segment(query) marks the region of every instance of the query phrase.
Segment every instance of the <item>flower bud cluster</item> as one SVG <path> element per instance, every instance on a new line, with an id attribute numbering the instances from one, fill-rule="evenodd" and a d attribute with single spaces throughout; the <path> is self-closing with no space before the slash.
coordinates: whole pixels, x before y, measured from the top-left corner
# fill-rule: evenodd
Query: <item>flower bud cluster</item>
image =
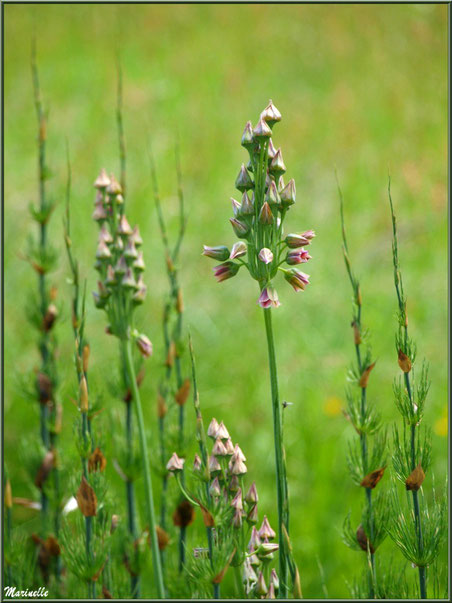
<path id="1" fill-rule="evenodd" d="M 103 168 L 94 183 L 96 190 L 95 207 L 92 217 L 99 225 L 99 232 L 95 267 L 99 274 L 98 290 L 92 293 L 96 307 L 105 310 L 109 319 L 108 332 L 122 338 L 132 335 L 141 354 L 148 358 L 152 353 L 152 344 L 146 336 L 130 329 L 134 309 L 145 301 L 147 288 L 142 277 L 145 267 L 141 247 L 143 243 L 138 226 L 131 227 L 124 212 L 124 202 L 121 186 L 113 175 L 109 176 Z"/>
<path id="2" fill-rule="evenodd" d="M 262 308 L 278 307 L 280 303 L 272 282 L 278 271 L 282 272 L 286 281 L 290 283 L 296 292 L 304 290 L 309 281 L 309 276 L 303 272 L 292 267 L 307 262 L 311 257 L 305 247 L 309 245 L 315 234 L 312 229 L 299 234 L 290 234 L 284 237 L 283 224 L 287 213 L 296 200 L 296 190 L 294 178 L 285 184 L 283 177 L 286 171 L 281 149 L 273 146 L 272 129 L 281 119 L 281 115 L 270 99 L 268 106 L 263 110 L 255 127 L 248 121 L 243 132 L 241 144 L 249 152 L 249 160 L 246 166 L 242 164 L 234 185 L 241 195 L 241 200 L 231 199 L 234 216 L 230 220 L 233 230 L 240 241 L 234 244 L 230 252 L 227 246 L 204 247 L 203 254 L 222 263 L 214 267 L 214 275 L 218 282 L 234 277 L 242 266 L 246 267 L 252 277 L 259 283 L 261 295 L 257 301 Z M 285 262 L 292 268 L 287 269 L 282 267 Z"/>

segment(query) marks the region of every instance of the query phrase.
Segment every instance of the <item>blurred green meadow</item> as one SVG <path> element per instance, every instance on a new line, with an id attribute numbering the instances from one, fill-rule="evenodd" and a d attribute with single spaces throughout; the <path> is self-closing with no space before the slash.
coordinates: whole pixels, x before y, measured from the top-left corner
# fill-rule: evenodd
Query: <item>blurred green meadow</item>
<path id="1" fill-rule="evenodd" d="M 324 598 L 322 572 L 329 597 L 348 598 L 348 586 L 364 567 L 364 556 L 348 549 L 341 541 L 342 522 L 350 509 L 357 526 L 363 492 L 351 482 L 346 465 L 346 446 L 355 433 L 341 413 L 345 400 L 346 374 L 352 360 L 351 292 L 342 257 L 335 166 L 343 189 L 351 260 L 362 285 L 364 323 L 370 330 L 376 366 L 370 378 L 368 395 L 381 411 L 388 427 L 402 423 L 393 402 L 392 383 L 399 371 L 394 344 L 396 303 L 391 256 L 391 229 L 386 187 L 389 168 L 399 229 L 400 256 L 406 291 L 411 333 L 418 345 L 418 357 L 429 360 L 432 383 L 424 421 L 433 427 L 433 468 L 423 485 L 442 487 L 447 473 L 447 5 L 17 5 L 5 5 L 4 102 L 5 182 L 4 227 L 5 349 L 4 450 L 15 496 L 34 496 L 21 460 L 21 448 L 29 435 L 38 433 L 38 408 L 23 396 L 20 378 L 38 364 L 35 336 L 24 319 L 27 300 L 36 287 L 36 274 L 21 257 L 34 227 L 27 205 L 37 199 L 36 125 L 30 75 L 30 44 L 36 35 L 42 92 L 49 115 L 48 133 L 49 195 L 59 202 L 50 226 L 50 237 L 60 252 L 59 268 L 50 278 L 57 286 L 62 318 L 58 327 L 60 396 L 64 409 L 61 461 L 67 468 L 79 465 L 71 428 L 77 412 L 70 400 L 76 396 L 67 263 L 62 235 L 67 141 L 72 167 L 72 241 L 89 293 L 97 287 L 94 260 L 98 227 L 91 219 L 94 196 L 92 183 L 101 167 L 119 173 L 116 121 L 116 52 L 120 53 L 123 72 L 125 129 L 127 152 L 127 206 L 131 221 L 139 223 L 144 242 L 148 299 L 138 313 L 139 323 L 155 344 L 142 391 L 146 414 L 153 433 L 156 429 L 156 387 L 163 368 L 162 308 L 168 286 L 150 179 L 149 145 L 156 160 L 164 210 L 173 234 L 177 228 L 177 191 L 173 148 L 178 135 L 189 221 L 180 264 L 186 311 L 185 320 L 194 340 L 202 409 L 206 426 L 212 417 L 223 420 L 246 454 L 249 477 L 258 483 L 260 513 L 277 526 L 271 410 L 264 325 L 256 284 L 242 271 L 232 280 L 218 285 L 212 275 L 213 261 L 201 257 L 202 245 L 230 245 L 236 240 L 228 221 L 236 175 L 247 154 L 239 143 L 246 120 L 254 122 L 271 97 L 284 117 L 274 131 L 275 145 L 282 147 L 288 177 L 297 180 L 297 201 L 286 221 L 291 232 L 313 228 L 317 235 L 309 249 L 311 285 L 298 295 L 281 278 L 275 282 L 282 304 L 274 314 L 281 398 L 294 403 L 285 410 L 285 437 L 291 504 L 291 535 L 305 598 Z M 104 333 L 105 319 L 88 297 L 86 330 L 91 344 L 90 378 L 106 409 L 100 418 L 118 514 L 124 514 L 122 484 L 114 470 L 108 428 L 109 411 L 123 412 L 119 402 L 112 397 L 108 382 L 119 350 Z M 196 450 L 193 404 L 187 404 L 188 460 Z M 201 518 L 189 532 L 189 546 L 204 546 Z M 383 559 L 406 563 L 388 540 L 381 549 Z M 14 521 L 33 525 L 33 515 L 15 507 Z M 232 584 L 227 579 L 222 593 L 232 595 Z M 408 567 L 406 576 L 415 581 L 415 571 Z M 390 485 L 390 470 L 380 485 Z M 185 373 L 189 375 L 188 357 L 184 358 Z"/>

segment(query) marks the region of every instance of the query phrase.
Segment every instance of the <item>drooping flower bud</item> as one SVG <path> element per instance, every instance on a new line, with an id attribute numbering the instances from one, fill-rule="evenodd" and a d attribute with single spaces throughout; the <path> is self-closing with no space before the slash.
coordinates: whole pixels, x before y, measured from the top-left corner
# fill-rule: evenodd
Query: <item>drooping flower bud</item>
<path id="1" fill-rule="evenodd" d="M 215 440 L 216 438 L 216 434 L 218 430 L 219 425 L 216 419 L 212 418 L 207 431 L 207 435 L 213 439 Z"/>
<path id="2" fill-rule="evenodd" d="M 234 528 L 239 529 L 242 527 L 242 512 L 240 509 L 236 508 L 232 521 L 232 524 Z"/>
<path id="3" fill-rule="evenodd" d="M 184 465 L 185 459 L 181 458 L 179 458 L 175 451 L 167 463 L 166 468 L 166 469 L 171 472 L 176 473 L 182 471 Z"/>
<path id="4" fill-rule="evenodd" d="M 264 309 L 273 307 L 276 308 L 280 306 L 279 299 L 276 290 L 272 287 L 268 286 L 262 290 L 261 294 L 258 300 L 258 304 Z"/>
<path id="5" fill-rule="evenodd" d="M 121 255 L 116 264 L 114 268 L 114 273 L 119 276 L 123 275 L 126 273 L 127 269 L 127 264 L 125 258 Z"/>
<path id="6" fill-rule="evenodd" d="M 220 439 L 225 441 L 229 439 L 230 437 L 229 433 L 223 421 L 222 420 L 218 426 L 218 429 L 216 434 L 216 438 L 220 438 Z"/>
<path id="7" fill-rule="evenodd" d="M 120 217 L 119 223 L 117 229 L 117 233 L 124 236 L 128 236 L 132 235 L 133 232 L 124 214 Z"/>
<path id="8" fill-rule="evenodd" d="M 296 193 L 295 180 L 291 179 L 287 185 L 283 189 L 280 194 L 281 203 L 284 208 L 287 208 L 294 204 L 296 199 Z"/>
<path id="9" fill-rule="evenodd" d="M 235 217 L 239 215 L 241 211 L 241 205 L 238 201 L 231 197 L 231 201 L 233 212 L 233 213 Z"/>
<path id="10" fill-rule="evenodd" d="M 242 192 L 246 190 L 252 189 L 254 186 L 253 182 L 246 169 L 245 165 L 242 163 L 240 170 L 235 182 L 235 187 Z"/>
<path id="11" fill-rule="evenodd" d="M 223 282 L 223 281 L 233 277 L 236 275 L 240 267 L 240 265 L 230 261 L 228 261 L 213 268 L 215 278 L 217 279 L 217 282 Z"/>
<path id="12" fill-rule="evenodd" d="M 277 122 L 281 121 L 281 114 L 272 102 L 271 98 L 268 105 L 261 114 L 261 119 L 264 119 L 269 125 L 271 128 Z"/>
<path id="13" fill-rule="evenodd" d="M 289 270 L 284 270 L 284 277 L 287 281 L 293 288 L 296 292 L 305 290 L 307 284 L 309 284 L 309 275 L 295 269 Z"/>
<path id="14" fill-rule="evenodd" d="M 267 593 L 268 591 L 262 571 L 259 572 L 259 573 L 257 582 L 255 588 L 255 593 L 260 597 L 264 597 Z"/>
<path id="15" fill-rule="evenodd" d="M 225 246 L 221 246 L 211 247 L 203 245 L 203 251 L 202 255 L 212 258 L 219 261 L 224 261 L 228 259 L 230 254 L 229 249 Z"/>
<path id="16" fill-rule="evenodd" d="M 272 207 L 280 205 L 280 198 L 277 189 L 276 184 L 274 180 L 272 180 L 269 184 L 267 192 L 265 196 L 265 201 Z"/>
<path id="17" fill-rule="evenodd" d="M 143 253 L 144 252 L 141 251 L 137 252 L 137 257 L 133 263 L 132 266 L 135 271 L 139 272 L 143 272 L 145 269 L 145 265 L 143 257 Z"/>
<path id="18" fill-rule="evenodd" d="M 265 201 L 260 211 L 259 216 L 259 220 L 261 224 L 269 225 L 273 223 L 273 215 L 270 207 L 268 203 L 268 202 Z"/>
<path id="19" fill-rule="evenodd" d="M 244 563 L 243 566 L 243 581 L 246 583 L 253 583 L 257 582 L 257 576 L 254 571 L 250 562 L 249 558 L 246 558 Z"/>
<path id="20" fill-rule="evenodd" d="M 242 215 L 248 216 L 249 215 L 253 215 L 254 213 L 254 204 L 252 200 L 248 197 L 248 193 L 245 191 L 242 196 L 241 211 Z"/>
<path id="21" fill-rule="evenodd" d="M 209 488 L 209 492 L 212 497 L 219 497 L 221 494 L 221 489 L 218 477 L 215 477 L 212 482 Z"/>
<path id="22" fill-rule="evenodd" d="M 242 256 L 246 254 L 247 252 L 247 245 L 243 241 L 239 241 L 234 244 L 232 248 L 231 253 L 229 257 L 231 260 Z"/>
<path id="23" fill-rule="evenodd" d="M 212 449 L 212 453 L 216 456 L 218 456 L 223 457 L 227 455 L 226 449 L 222 441 L 218 436 L 217 438 L 214 445 Z"/>
<path id="24" fill-rule="evenodd" d="M 257 503 L 259 499 L 255 482 L 253 482 L 250 487 L 246 495 L 245 499 L 247 503 L 253 504 Z"/>
<path id="25" fill-rule="evenodd" d="M 137 285 L 131 268 L 127 268 L 127 269 L 124 275 L 121 280 L 121 286 L 126 289 L 136 289 Z"/>
<path id="26" fill-rule="evenodd" d="M 257 503 L 253 505 L 249 511 L 247 516 L 247 520 L 249 524 L 254 525 L 257 523 L 258 519 L 258 508 Z"/>
<path id="27" fill-rule="evenodd" d="M 235 233 L 238 238 L 246 238 L 249 232 L 249 227 L 246 223 L 239 220 L 235 218 L 231 218 L 230 221 L 232 226 Z"/>
<path id="28" fill-rule="evenodd" d="M 102 241 L 100 241 L 97 248 L 96 253 L 96 258 L 100 260 L 103 260 L 111 258 L 111 253 L 107 245 Z"/>
<path id="29" fill-rule="evenodd" d="M 271 527 L 266 515 L 264 515 L 263 521 L 260 528 L 258 532 L 259 537 L 261 541 L 266 539 L 268 540 L 272 540 L 275 538 L 276 534 L 274 530 Z"/>
<path id="30" fill-rule="evenodd" d="M 131 238 L 133 241 L 136 247 L 140 247 L 143 243 L 143 241 L 140 234 L 138 225 L 135 225 L 132 232 Z"/>
<path id="31" fill-rule="evenodd" d="M 279 148 L 276 152 L 271 162 L 269 170 L 273 174 L 278 176 L 286 172 L 286 167 L 283 160 L 281 149 Z"/>
<path id="32" fill-rule="evenodd" d="M 139 334 L 136 338 L 136 343 L 138 348 L 140 352 L 145 358 L 149 358 L 152 354 L 153 350 L 153 347 L 151 342 L 147 336 L 143 334 Z"/>
<path id="33" fill-rule="evenodd" d="M 262 248 L 259 253 L 258 256 L 261 261 L 265 264 L 270 264 L 273 260 L 273 254 L 271 250 L 267 248 Z"/>
<path id="34" fill-rule="evenodd" d="M 99 174 L 94 183 L 94 187 L 98 189 L 102 189 L 106 188 L 110 184 L 110 180 L 104 168 L 102 168 L 99 173 Z"/>
<path id="35" fill-rule="evenodd" d="M 241 145 L 246 148 L 248 149 L 252 147 L 254 143 L 253 134 L 253 130 L 251 121 L 248 121 L 244 129 L 241 141 Z"/>
<path id="36" fill-rule="evenodd" d="M 108 244 L 107 245 L 112 243 L 113 242 L 113 238 L 106 224 L 103 224 L 99 231 L 98 240 L 100 244 L 101 240 L 103 243 Z"/>
<path id="37" fill-rule="evenodd" d="M 289 265 L 296 265 L 302 263 L 306 263 L 311 257 L 309 253 L 304 249 L 302 248 L 287 252 L 286 261 Z"/>
<path id="38" fill-rule="evenodd" d="M 271 137 L 272 133 L 271 129 L 265 120 L 261 117 L 253 131 L 254 138 L 257 140 L 263 140 L 267 139 Z"/>
<path id="39" fill-rule="evenodd" d="M 129 236 L 129 238 L 126 244 L 124 252 L 124 256 L 128 259 L 132 259 L 133 260 L 137 259 L 138 255 L 138 253 L 135 247 L 135 245 Z"/>
<path id="40" fill-rule="evenodd" d="M 302 247 L 305 245 L 309 245 L 309 240 L 303 235 L 305 234 L 299 234 L 291 233 L 286 236 L 285 241 L 286 245 L 290 248 L 294 249 L 297 248 Z"/>
<path id="41" fill-rule="evenodd" d="M 304 232 L 300 235 L 309 241 L 311 241 L 315 236 L 315 232 L 312 230 L 308 230 Z"/>
<path id="42" fill-rule="evenodd" d="M 200 471 L 202 467 L 202 463 L 201 459 L 198 454 L 195 454 L 193 464 L 193 470 L 196 471 Z"/>

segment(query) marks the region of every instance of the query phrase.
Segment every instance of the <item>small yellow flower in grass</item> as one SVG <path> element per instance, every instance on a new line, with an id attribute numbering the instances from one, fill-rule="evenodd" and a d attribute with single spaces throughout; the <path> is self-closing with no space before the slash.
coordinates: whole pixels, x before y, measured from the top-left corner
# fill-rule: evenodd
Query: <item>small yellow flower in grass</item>
<path id="1" fill-rule="evenodd" d="M 341 413 L 342 407 L 341 400 L 334 396 L 328 398 L 325 402 L 323 406 L 323 410 L 326 415 L 332 417 L 339 415 Z"/>

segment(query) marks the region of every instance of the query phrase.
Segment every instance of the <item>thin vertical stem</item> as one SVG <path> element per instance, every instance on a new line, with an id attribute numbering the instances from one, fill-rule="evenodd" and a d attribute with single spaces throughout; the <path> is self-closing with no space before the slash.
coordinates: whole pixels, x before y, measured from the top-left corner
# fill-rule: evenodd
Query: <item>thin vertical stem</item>
<path id="1" fill-rule="evenodd" d="M 165 592 L 156 529 L 155 515 L 152 485 L 148 452 L 144 422 L 140 396 L 136 381 L 135 370 L 133 363 L 132 354 L 131 343 L 128 339 L 122 341 L 127 370 L 136 410 L 141 453 L 145 483 L 145 494 L 150 536 L 155 581 L 158 595 L 159 598 L 165 598 Z"/>
<path id="2" fill-rule="evenodd" d="M 277 499 L 278 504 L 279 548 L 279 563 L 281 584 L 278 598 L 287 598 L 288 594 L 288 569 L 286 545 L 286 541 L 284 535 L 284 529 L 289 534 L 288 517 L 289 505 L 288 507 L 287 484 L 284 462 L 283 436 L 282 429 L 282 415 L 279 397 L 276 358 L 271 313 L 271 309 L 263 309 L 266 331 L 270 372 L 271 392 L 273 417 L 276 473 Z"/>

